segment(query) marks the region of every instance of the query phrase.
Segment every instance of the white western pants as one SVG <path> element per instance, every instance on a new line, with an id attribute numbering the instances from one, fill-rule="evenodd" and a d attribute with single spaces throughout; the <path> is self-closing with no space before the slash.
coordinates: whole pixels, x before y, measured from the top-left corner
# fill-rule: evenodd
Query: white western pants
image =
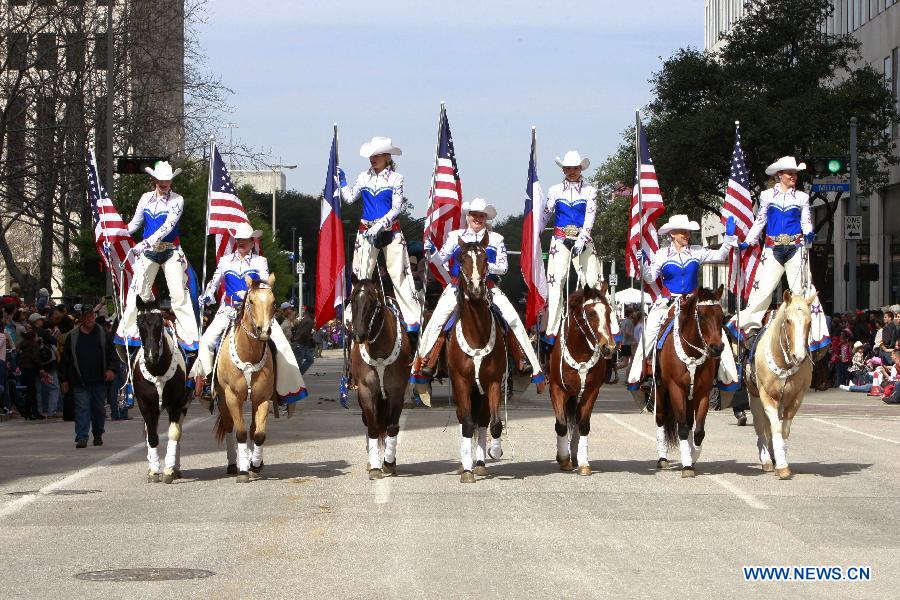
<path id="1" fill-rule="evenodd" d="M 393 284 L 395 296 L 408 331 L 418 331 L 421 314 L 421 307 L 417 300 L 406 247 L 406 243 L 401 232 L 393 232 L 393 241 L 384 248 L 385 262 L 389 276 Z M 377 263 L 378 249 L 360 232 L 356 239 L 356 247 L 353 258 L 352 267 L 354 275 L 360 279 L 372 279 Z M 350 322 L 350 312 L 348 304 L 345 320 Z"/>
<path id="2" fill-rule="evenodd" d="M 575 257 L 559 238 L 555 237 L 551 240 L 548 263 L 548 281 L 549 287 L 547 336 L 558 336 L 565 299 L 563 297 L 570 264 L 574 262 L 574 266 L 580 281 L 591 287 L 600 288 L 600 264 L 594 253 L 592 241 L 587 243 L 582 253 Z"/>

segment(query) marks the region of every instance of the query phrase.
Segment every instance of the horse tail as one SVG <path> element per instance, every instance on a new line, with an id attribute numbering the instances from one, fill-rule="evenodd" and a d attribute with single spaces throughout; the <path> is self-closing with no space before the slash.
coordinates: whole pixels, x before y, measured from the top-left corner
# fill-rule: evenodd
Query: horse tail
<path id="1" fill-rule="evenodd" d="M 662 397 L 661 403 L 662 403 L 663 416 L 664 420 L 663 425 L 665 438 L 667 446 L 671 448 L 677 447 L 679 443 L 679 439 L 677 429 L 677 424 L 669 394 L 664 389 L 659 392 Z"/>
<path id="2" fill-rule="evenodd" d="M 219 413 L 215 425 L 215 433 L 217 441 L 220 445 L 224 440 L 225 436 L 229 430 L 233 428 L 233 425 L 230 414 L 226 411 L 219 411 Z"/>

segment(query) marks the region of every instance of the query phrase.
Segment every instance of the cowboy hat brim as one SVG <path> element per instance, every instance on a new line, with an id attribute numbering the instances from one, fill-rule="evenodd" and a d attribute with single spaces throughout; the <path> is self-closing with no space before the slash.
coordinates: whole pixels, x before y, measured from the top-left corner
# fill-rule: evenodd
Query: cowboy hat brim
<path id="1" fill-rule="evenodd" d="M 658 232 L 659 235 L 664 235 L 672 231 L 679 230 L 696 231 L 700 231 L 700 225 L 695 221 L 690 221 L 686 223 L 667 223 L 660 228 Z"/>
<path id="2" fill-rule="evenodd" d="M 392 144 L 388 144 L 367 142 L 362 145 L 360 149 L 360 155 L 364 158 L 369 158 L 374 155 L 385 154 L 395 155 L 397 156 L 402 155 L 402 150 Z"/>
<path id="3" fill-rule="evenodd" d="M 798 172 L 806 169 L 806 164 L 802 162 L 798 164 L 794 161 L 787 161 L 785 157 L 771 164 L 766 168 L 765 173 L 770 176 L 777 174 L 780 171 L 793 171 Z"/>
<path id="4" fill-rule="evenodd" d="M 170 176 L 167 174 L 158 174 L 150 167 L 145 167 L 144 171 L 156 180 L 159 181 L 170 181 L 183 171 L 181 168 L 177 168 L 172 171 Z"/>
<path id="5" fill-rule="evenodd" d="M 494 206 L 487 204 L 483 207 L 471 208 L 471 204 L 468 202 L 464 202 L 461 209 L 465 212 L 481 212 L 486 214 L 488 220 L 492 220 L 497 216 L 497 212 Z"/>
<path id="6" fill-rule="evenodd" d="M 560 157 L 556 157 L 555 160 L 556 164 L 561 168 L 579 166 L 583 169 L 587 169 L 590 164 L 590 160 L 586 157 L 581 160 L 579 164 L 564 164 L 564 161 Z"/>

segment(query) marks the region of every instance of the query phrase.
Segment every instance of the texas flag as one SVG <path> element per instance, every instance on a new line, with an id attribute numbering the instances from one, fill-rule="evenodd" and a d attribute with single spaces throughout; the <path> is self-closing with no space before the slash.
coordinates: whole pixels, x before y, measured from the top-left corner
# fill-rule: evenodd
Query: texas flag
<path id="1" fill-rule="evenodd" d="M 337 307 L 342 307 L 346 297 L 346 265 L 343 226 L 341 218 L 341 199 L 339 185 L 337 180 L 338 172 L 337 135 L 336 130 L 332 142 L 321 208 L 320 227 L 317 257 L 315 313 L 315 329 L 338 317 Z"/>
<path id="2" fill-rule="evenodd" d="M 544 203 L 543 195 L 536 168 L 536 140 L 533 131 L 526 189 L 521 251 L 521 269 L 527 288 L 525 327 L 530 329 L 534 327 L 543 308 L 546 304 L 548 295 L 548 286 L 543 264 L 540 238 Z"/>

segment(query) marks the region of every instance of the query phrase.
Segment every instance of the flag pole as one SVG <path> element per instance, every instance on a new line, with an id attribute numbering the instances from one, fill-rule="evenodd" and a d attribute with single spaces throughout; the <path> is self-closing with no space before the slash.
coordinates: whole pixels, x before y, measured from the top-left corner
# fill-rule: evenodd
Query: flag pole
<path id="1" fill-rule="evenodd" d="M 641 174 L 641 160 L 640 133 L 641 129 L 640 112 L 636 109 L 635 114 L 636 123 L 635 136 L 636 166 L 636 179 L 635 183 L 638 193 L 639 215 L 639 226 L 638 249 L 642 250 L 643 246 L 642 242 L 643 238 L 644 213 L 642 199 Z M 643 353 L 643 359 L 647 361 L 646 336 L 646 314 L 645 301 L 644 258 L 639 259 L 641 290 L 641 303 L 640 307 L 642 318 L 641 344 Z M 641 369 L 641 381 L 643 378 L 643 366 Z"/>
<path id="2" fill-rule="evenodd" d="M 543 262 L 542 253 L 542 248 L 540 245 L 540 237 L 543 225 L 543 216 L 544 206 L 536 207 L 534 203 L 535 198 L 534 189 L 534 183 L 530 181 L 530 172 L 529 175 L 529 184 L 531 187 L 529 195 L 532 199 L 532 226 L 537 232 L 539 256 L 532 256 L 532 261 L 538 261 Z M 535 354 L 540 358 L 540 311 L 536 317 L 534 328 L 536 334 L 535 339 Z M 536 162 L 536 126 L 531 126 L 531 155 L 535 161 L 535 170 L 537 169 Z M 528 240 L 529 245 L 534 247 L 533 240 Z"/>
<path id="3" fill-rule="evenodd" d="M 341 314 L 338 322 L 341 329 L 342 351 L 344 366 L 343 371 L 346 377 L 349 373 L 349 350 L 347 342 L 348 337 L 345 325 L 345 318 L 347 299 L 347 292 L 346 287 L 348 279 L 348 275 L 347 271 L 350 265 L 345 255 L 344 262 L 344 267 L 341 281 L 336 283 L 340 288 L 342 294 L 341 301 Z M 333 124 L 333 135 L 335 150 L 335 167 L 339 166 L 338 137 L 338 125 L 335 121 Z M 338 201 L 339 205 L 343 201 L 342 194 L 339 188 L 338 192 L 340 197 Z M 344 227 L 343 220 L 339 218 L 341 230 Z M 338 173 L 331 173 L 330 176 L 335 177 Z M 346 243 L 342 243 L 346 248 Z M 352 263 L 352 257 L 350 259 Z"/>
<path id="4" fill-rule="evenodd" d="M 202 272 L 202 278 L 199 285 L 205 290 L 207 269 L 208 243 L 210 214 L 210 205 L 214 168 L 215 138 L 210 136 L 209 141 L 210 147 L 208 175 L 207 200 L 207 208 L 205 218 L 204 243 L 204 248 Z M 201 304 L 198 317 L 198 327 L 201 338 L 203 331 L 203 312 L 204 308 Z M 204 291 L 197 290 L 202 294 Z"/>
<path id="5" fill-rule="evenodd" d="M 744 291 L 743 255 L 743 250 L 737 247 L 738 267 L 738 290 L 736 301 L 737 312 L 736 313 L 736 328 L 738 333 L 737 337 L 738 343 L 738 352 L 739 358 L 742 347 L 742 339 L 743 335 L 740 326 L 740 317 L 742 298 Z M 736 135 L 739 136 L 740 121 L 735 120 Z"/>
<path id="6" fill-rule="evenodd" d="M 429 226 L 428 219 L 428 215 L 434 204 L 434 200 L 436 188 L 435 183 L 439 160 L 441 126 L 443 122 L 445 111 L 445 101 L 441 100 L 440 106 L 436 137 L 434 166 L 430 193 L 429 204 L 426 208 L 426 218 L 423 231 L 423 243 L 427 239 Z M 422 301 L 420 304 L 420 317 L 419 322 L 421 331 L 424 317 L 427 289 L 431 261 L 431 257 L 423 247 L 423 258 L 425 265 L 422 276 L 423 283 L 422 288 Z M 414 358 L 420 357 L 419 345 L 417 345 L 416 352 Z M 441 249 L 434 248 L 437 252 Z M 420 336 L 425 332 L 420 331 Z"/>

